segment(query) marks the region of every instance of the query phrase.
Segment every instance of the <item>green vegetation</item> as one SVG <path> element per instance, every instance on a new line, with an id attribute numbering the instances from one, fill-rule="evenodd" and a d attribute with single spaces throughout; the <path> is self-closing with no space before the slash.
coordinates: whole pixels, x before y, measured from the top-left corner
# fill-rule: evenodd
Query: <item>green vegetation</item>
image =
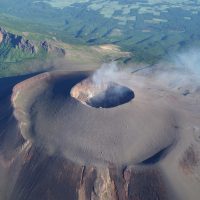
<path id="1" fill-rule="evenodd" d="M 27 73 L 34 72 L 51 68 L 56 64 L 61 62 L 61 69 L 64 64 L 68 65 L 75 66 L 83 65 L 94 68 L 98 66 L 103 62 L 108 62 L 112 60 L 117 60 L 122 61 L 130 57 L 129 53 L 121 51 L 118 46 L 112 45 L 105 45 L 99 46 L 95 45 L 91 46 L 81 45 L 80 44 L 72 45 L 64 43 L 55 39 L 49 39 L 44 41 L 39 41 L 39 39 L 44 39 L 49 37 L 41 34 L 30 33 L 26 32 L 21 34 L 21 36 L 12 33 L 4 30 L 0 30 L 0 34 L 4 33 L 4 39 L 0 45 L 0 77 L 8 76 Z M 35 38 L 37 40 L 29 40 L 31 39 Z"/>
<path id="2" fill-rule="evenodd" d="M 200 46 L 200 26 L 198 26 L 200 18 L 200 1 L 190 0 L 178 0 L 174 1 L 170 0 L 163 1 L 145 0 L 138 0 L 134 1 L 128 0 L 72 0 L 68 1 L 56 0 L 27 0 L 22 2 L 19 0 L 2 0 L 0 10 L 0 26 L 6 27 L 8 31 L 21 35 L 30 40 L 38 41 L 47 40 L 57 41 L 73 45 L 86 46 L 91 46 L 106 44 L 111 44 L 120 46 L 123 51 L 128 51 L 132 52 L 132 58 L 127 60 L 131 62 L 146 62 L 151 64 L 156 62 L 175 52 L 180 51 L 187 48 Z M 17 49 L 10 51 L 8 46 L 0 46 L 2 59 L 9 61 L 18 62 L 21 58 L 34 59 L 39 55 L 32 55 L 22 54 Z M 10 54 L 6 55 L 9 50 Z"/>
<path id="3" fill-rule="evenodd" d="M 68 6 L 70 6 L 76 3 L 85 3 L 90 1 L 88 0 L 66 0 L 68 1 L 64 0 L 55 0 L 47 1 L 49 0 L 45 0 L 41 2 L 49 3 L 52 7 L 59 8 L 64 8 Z M 39 2 L 41 1 L 35 1 L 35 3 Z"/>

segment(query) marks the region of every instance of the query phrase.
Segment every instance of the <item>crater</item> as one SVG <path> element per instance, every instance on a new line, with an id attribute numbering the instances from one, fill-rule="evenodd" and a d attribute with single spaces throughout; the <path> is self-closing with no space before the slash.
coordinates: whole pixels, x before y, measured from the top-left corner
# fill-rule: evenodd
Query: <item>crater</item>
<path id="1" fill-rule="evenodd" d="M 129 88 L 125 86 L 119 84 L 115 82 L 106 82 L 96 83 L 91 80 L 91 79 L 87 79 L 79 83 L 72 88 L 71 92 L 71 96 L 76 99 L 82 103 L 91 107 L 98 108 L 112 108 L 129 102 L 135 98 L 135 95 L 133 91 Z"/>

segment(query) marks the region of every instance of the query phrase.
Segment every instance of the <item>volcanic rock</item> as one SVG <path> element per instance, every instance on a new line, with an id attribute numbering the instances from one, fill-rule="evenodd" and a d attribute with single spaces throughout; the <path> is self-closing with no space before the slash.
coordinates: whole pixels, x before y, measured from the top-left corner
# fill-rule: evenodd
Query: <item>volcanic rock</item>
<path id="1" fill-rule="evenodd" d="M 199 114 L 200 108 L 194 95 L 184 98 L 179 92 L 175 92 L 153 82 L 151 78 L 145 77 L 145 82 L 142 77 L 128 74 L 117 80 L 115 84 L 128 88 L 135 93 L 135 98 L 123 104 L 110 108 L 104 108 L 98 109 L 88 105 L 84 102 L 100 93 L 110 86 L 105 84 L 98 90 L 90 78 L 91 72 L 52 72 L 38 75 L 16 84 L 12 84 L 5 91 L 1 91 L 0 105 L 10 105 L 1 110 L 1 135 L 4 139 L 0 141 L 1 149 L 0 166 L 6 180 L 0 186 L 7 189 L 2 192 L 3 199 L 15 200 L 56 199 L 98 200 L 133 199 L 149 200 L 162 199 L 199 199 L 199 143 L 198 139 L 199 131 Z M 190 173 L 185 173 L 185 168 L 189 169 Z M 14 86 L 12 94 L 9 93 Z M 9 96 L 12 95 L 11 102 Z"/>

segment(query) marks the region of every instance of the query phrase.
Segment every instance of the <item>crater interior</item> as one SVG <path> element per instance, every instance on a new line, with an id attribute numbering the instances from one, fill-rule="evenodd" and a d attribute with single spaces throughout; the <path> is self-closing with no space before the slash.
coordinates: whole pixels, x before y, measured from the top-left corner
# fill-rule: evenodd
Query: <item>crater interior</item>
<path id="1" fill-rule="evenodd" d="M 114 82 L 102 82 L 99 84 L 97 84 L 89 79 L 86 79 L 72 88 L 71 92 L 71 96 L 75 98 L 81 102 L 95 108 L 111 108 L 127 103 L 133 99 L 134 99 L 135 95 L 133 91 L 130 88 L 126 87 Z"/>

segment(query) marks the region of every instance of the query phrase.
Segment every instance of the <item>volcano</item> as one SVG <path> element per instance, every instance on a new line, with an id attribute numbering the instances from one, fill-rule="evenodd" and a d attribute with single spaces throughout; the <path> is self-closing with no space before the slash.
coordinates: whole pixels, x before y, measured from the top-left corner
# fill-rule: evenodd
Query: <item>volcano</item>
<path id="1" fill-rule="evenodd" d="M 1 150 L 0 165 L 3 179 L 0 188 L 8 188 L 1 194 L 3 199 L 19 200 L 28 199 L 80 199 L 106 200 L 127 199 L 183 199 L 191 195 L 195 198 L 199 196 L 199 146 L 199 115 L 200 107 L 197 101 L 198 96 L 182 95 L 153 81 L 151 77 L 144 77 L 140 75 L 125 74 L 115 82 L 109 81 L 105 83 L 97 84 L 91 79 L 92 72 L 71 72 L 60 71 L 40 74 L 32 77 L 21 77 L 18 81 L 14 78 L 10 80 L 6 79 L 1 81 L 10 81 L 10 86 L 1 92 L 0 105 L 8 105 L 1 112 Z M 187 187 L 186 192 L 180 189 Z"/>

